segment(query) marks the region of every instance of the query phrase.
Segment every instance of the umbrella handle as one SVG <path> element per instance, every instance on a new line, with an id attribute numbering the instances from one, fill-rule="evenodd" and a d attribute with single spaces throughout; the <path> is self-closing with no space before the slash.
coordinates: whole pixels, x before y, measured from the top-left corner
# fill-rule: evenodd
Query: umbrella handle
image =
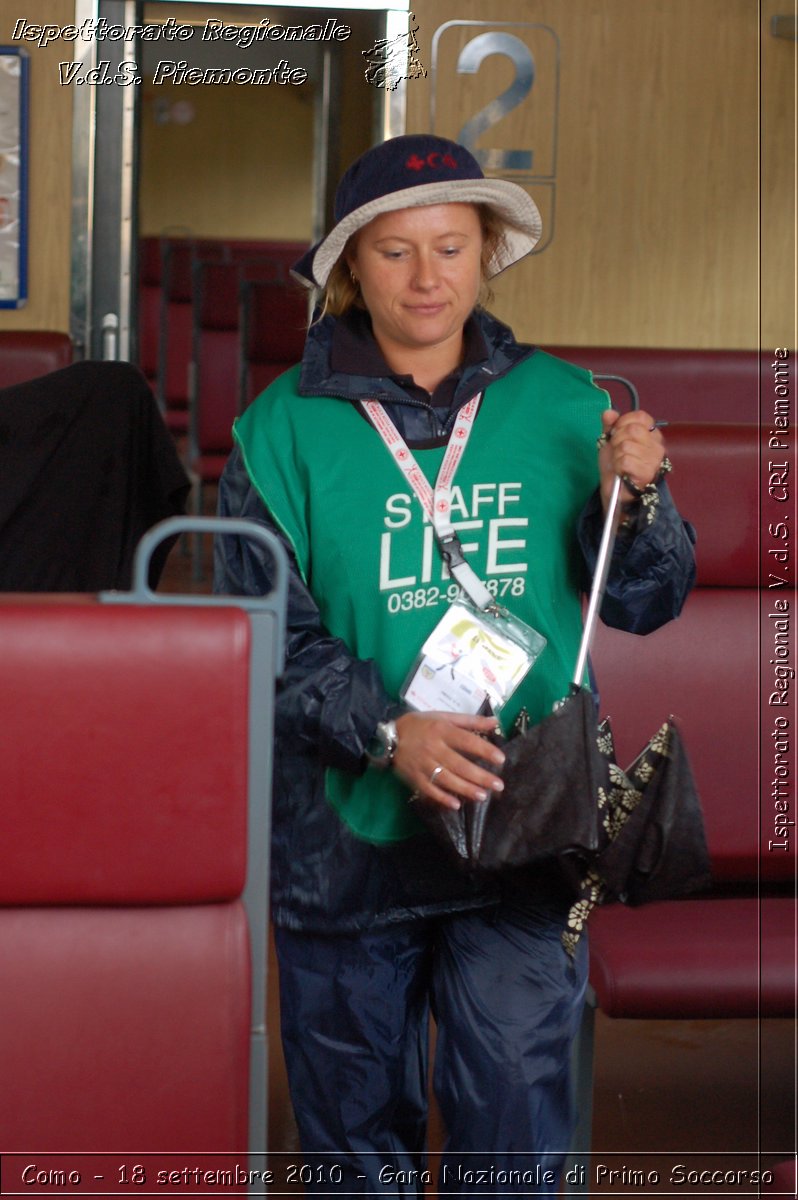
<path id="1" fill-rule="evenodd" d="M 600 608 L 604 595 L 612 551 L 615 540 L 614 523 L 619 501 L 622 478 L 616 475 L 606 512 L 584 626 L 571 687 L 577 691 L 581 686 Z M 618 382 L 626 388 L 629 393 L 632 411 L 640 408 L 638 392 L 632 382 L 618 375 L 593 375 L 593 381 L 609 381 Z"/>

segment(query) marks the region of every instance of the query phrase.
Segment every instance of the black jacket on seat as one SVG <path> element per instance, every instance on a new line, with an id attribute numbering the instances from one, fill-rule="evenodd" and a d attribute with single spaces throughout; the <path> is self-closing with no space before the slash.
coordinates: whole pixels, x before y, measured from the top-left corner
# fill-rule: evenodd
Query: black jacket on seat
<path id="1" fill-rule="evenodd" d="M 130 588 L 134 550 L 142 535 L 158 521 L 184 512 L 190 484 L 149 387 L 141 372 L 129 363 L 85 361 L 0 391 L 0 590 L 8 592 L 90 592 Z M 160 544 L 151 561 L 150 585 L 156 585 L 171 543 Z"/>

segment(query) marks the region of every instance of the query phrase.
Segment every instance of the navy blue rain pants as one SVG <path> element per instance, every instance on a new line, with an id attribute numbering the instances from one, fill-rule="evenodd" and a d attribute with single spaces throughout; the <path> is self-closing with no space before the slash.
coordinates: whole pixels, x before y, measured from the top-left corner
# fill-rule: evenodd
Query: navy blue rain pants
<path id="1" fill-rule="evenodd" d="M 581 1016 L 587 976 L 587 936 L 583 936 L 573 962 L 559 943 L 567 905 L 505 903 L 497 908 L 409 923 L 370 934 L 319 936 L 277 929 L 283 1045 L 305 1164 L 313 1179 L 307 1195 L 414 1197 L 423 1195 L 427 1115 L 428 1021 L 430 1007 L 438 1023 L 433 1084 L 448 1136 L 444 1153 L 437 1166 L 439 1195 L 556 1195 L 574 1124 L 569 1055 Z"/>

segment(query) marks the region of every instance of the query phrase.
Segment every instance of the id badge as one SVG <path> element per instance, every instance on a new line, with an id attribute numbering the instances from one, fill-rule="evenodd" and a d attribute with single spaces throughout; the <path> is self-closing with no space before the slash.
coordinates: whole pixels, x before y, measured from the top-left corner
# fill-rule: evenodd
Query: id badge
<path id="1" fill-rule="evenodd" d="M 482 611 L 462 600 L 451 605 L 422 647 L 401 693 L 402 699 L 417 711 L 442 711 L 475 714 L 488 702 L 493 712 L 497 714 L 527 674 L 546 644 L 546 639 L 536 631 L 504 610 Z"/>

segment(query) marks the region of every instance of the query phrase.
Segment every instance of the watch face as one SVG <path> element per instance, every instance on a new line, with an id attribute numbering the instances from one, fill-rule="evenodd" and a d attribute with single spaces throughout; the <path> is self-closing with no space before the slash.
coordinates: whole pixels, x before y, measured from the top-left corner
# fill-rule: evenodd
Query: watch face
<path id="1" fill-rule="evenodd" d="M 387 745 L 382 730 L 378 728 L 378 730 L 372 738 L 368 746 L 368 752 L 371 758 L 384 758 L 387 754 Z"/>
<path id="2" fill-rule="evenodd" d="M 396 745 L 396 737 L 395 728 L 391 722 L 380 722 L 377 727 L 367 749 L 367 755 L 373 761 L 386 764 L 391 761 Z"/>

